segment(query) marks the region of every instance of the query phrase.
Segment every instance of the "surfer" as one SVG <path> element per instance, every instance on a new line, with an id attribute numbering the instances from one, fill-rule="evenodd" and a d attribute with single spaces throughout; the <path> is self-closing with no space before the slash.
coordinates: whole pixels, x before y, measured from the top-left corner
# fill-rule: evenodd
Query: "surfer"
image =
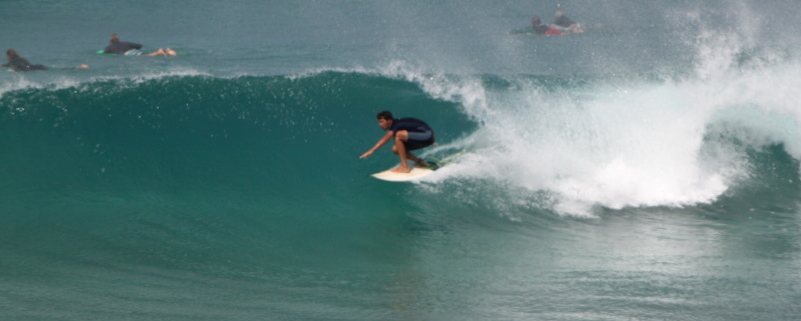
<path id="1" fill-rule="evenodd" d="M 412 154 L 410 151 L 426 147 L 435 143 L 434 131 L 424 121 L 414 118 L 405 118 L 395 119 L 389 111 L 383 111 L 377 114 L 378 125 L 387 132 L 372 148 L 359 157 L 366 158 L 385 144 L 394 139 L 395 144 L 392 151 L 400 157 L 400 166 L 391 170 L 395 172 L 407 173 L 411 171 L 407 163 L 407 159 L 414 161 L 419 166 L 424 167 L 430 164 Z"/>
<path id="2" fill-rule="evenodd" d="M 556 29 L 574 33 L 582 33 L 583 30 L 580 24 L 573 21 L 566 16 L 564 14 L 562 11 L 556 11 L 554 16 L 554 20 L 549 27 L 552 29 Z"/>
<path id="3" fill-rule="evenodd" d="M 137 43 L 127 42 L 120 41 L 119 36 L 115 33 L 111 35 L 111 36 L 109 45 L 104 49 L 103 53 L 108 54 L 117 54 L 131 56 L 136 56 L 140 55 L 145 56 L 176 56 L 177 54 L 175 51 L 169 48 L 164 49 L 160 48 L 155 52 L 147 54 L 145 54 L 141 51 L 142 45 Z"/>
<path id="4" fill-rule="evenodd" d="M 39 70 L 45 70 L 49 69 L 45 66 L 40 64 L 32 64 L 26 59 L 20 56 L 18 52 L 14 49 L 8 49 L 6 55 L 7 63 L 0 65 L 0 66 L 5 67 L 10 67 L 13 71 L 18 72 L 30 71 Z M 89 65 L 82 64 L 74 68 L 82 69 L 89 68 Z"/>
<path id="5" fill-rule="evenodd" d="M 541 23 L 541 18 L 538 16 L 533 16 L 532 19 L 532 28 L 535 34 L 544 34 L 549 31 L 550 27 L 546 25 Z"/>
<path id="6" fill-rule="evenodd" d="M 561 35 L 565 33 L 562 30 L 558 29 L 553 29 L 550 25 L 546 25 L 541 22 L 541 18 L 538 16 L 533 16 L 531 22 L 531 26 L 524 28 L 507 32 L 507 34 L 524 34 L 547 35 Z"/>

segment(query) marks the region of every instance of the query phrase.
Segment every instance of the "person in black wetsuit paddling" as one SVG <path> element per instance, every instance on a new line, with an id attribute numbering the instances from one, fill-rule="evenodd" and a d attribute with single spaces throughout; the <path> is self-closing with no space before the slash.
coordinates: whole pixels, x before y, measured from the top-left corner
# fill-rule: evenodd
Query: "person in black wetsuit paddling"
<path id="1" fill-rule="evenodd" d="M 40 64 L 32 64 L 26 59 L 20 56 L 18 52 L 14 49 L 8 49 L 6 53 L 7 63 L 0 65 L 0 66 L 5 67 L 10 67 L 13 71 L 18 72 L 30 71 L 39 70 L 45 70 L 49 69 L 45 66 Z M 82 69 L 89 68 L 88 65 L 83 64 L 74 68 Z M 66 69 L 72 69 L 70 68 L 63 68 Z"/>
<path id="2" fill-rule="evenodd" d="M 156 52 L 145 54 L 141 51 L 142 45 L 137 43 L 127 42 L 122 42 L 116 33 L 111 35 L 110 44 L 104 49 L 103 53 L 108 54 L 133 55 L 154 56 L 176 56 L 177 54 L 175 51 L 169 48 L 164 49 L 160 48 Z"/>
<path id="3" fill-rule="evenodd" d="M 562 11 L 556 11 L 554 16 L 554 20 L 550 26 L 551 29 L 555 29 L 573 33 L 580 33 L 584 32 L 582 25 L 573 21 L 566 16 L 564 14 Z"/>
<path id="4" fill-rule="evenodd" d="M 366 158 L 372 155 L 372 153 L 390 141 L 394 139 L 395 144 L 392 151 L 400 157 L 400 166 L 391 170 L 395 172 L 407 173 L 411 171 L 407 163 L 407 159 L 414 161 L 419 166 L 428 166 L 429 164 L 409 152 L 410 151 L 426 147 L 435 144 L 434 132 L 429 125 L 421 120 L 414 118 L 405 118 L 395 119 L 389 111 L 383 111 L 377 114 L 378 123 L 380 127 L 388 132 L 369 150 L 359 157 Z"/>
<path id="5" fill-rule="evenodd" d="M 532 19 L 532 27 L 533 31 L 537 34 L 544 34 L 550 29 L 548 25 L 541 24 L 541 20 L 539 16 L 533 16 Z"/>

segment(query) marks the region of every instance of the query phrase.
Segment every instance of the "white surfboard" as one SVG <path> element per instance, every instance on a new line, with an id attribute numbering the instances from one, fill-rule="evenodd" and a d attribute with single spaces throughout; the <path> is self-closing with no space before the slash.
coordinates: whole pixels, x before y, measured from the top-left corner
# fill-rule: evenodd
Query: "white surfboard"
<path id="1" fill-rule="evenodd" d="M 464 154 L 465 149 L 449 155 L 441 159 L 431 156 L 427 156 L 426 160 L 430 165 L 430 167 L 422 167 L 410 165 L 411 169 L 409 173 L 392 172 L 390 169 L 377 173 L 371 175 L 371 176 L 382 180 L 396 182 L 406 182 L 419 180 L 431 174 L 437 169 L 449 164 L 454 160 Z"/>
<path id="2" fill-rule="evenodd" d="M 426 176 L 431 174 L 435 171 L 428 168 L 416 167 L 412 167 L 411 171 L 408 173 L 392 172 L 391 169 L 377 173 L 371 175 L 371 176 L 382 180 L 396 182 L 402 182 L 413 181 L 421 179 Z"/>

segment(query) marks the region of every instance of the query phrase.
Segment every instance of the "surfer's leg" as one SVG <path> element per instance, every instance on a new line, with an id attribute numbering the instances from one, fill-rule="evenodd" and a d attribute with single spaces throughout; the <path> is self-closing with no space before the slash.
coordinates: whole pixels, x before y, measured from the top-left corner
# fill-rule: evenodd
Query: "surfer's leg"
<path id="1" fill-rule="evenodd" d="M 411 160 L 421 167 L 425 167 L 429 165 L 429 164 L 422 159 L 419 158 L 410 152 L 408 150 L 406 153 L 406 158 L 409 160 Z"/>
<path id="2" fill-rule="evenodd" d="M 163 50 L 165 49 L 159 48 L 158 50 L 149 54 L 145 54 L 145 56 L 167 56 L 167 53 Z"/>
<path id="3" fill-rule="evenodd" d="M 412 154 L 411 151 L 426 147 L 433 144 L 433 132 L 429 131 L 424 132 L 406 132 L 406 139 L 404 142 L 404 146 L 406 150 L 406 155 L 407 159 L 414 161 L 418 166 L 423 167 L 427 167 L 429 164 L 423 160 Z"/>
<path id="4" fill-rule="evenodd" d="M 406 130 L 402 130 L 395 133 L 395 144 L 393 147 L 393 152 L 399 156 L 400 160 L 400 166 L 391 171 L 398 172 L 408 173 L 410 170 L 407 163 L 407 156 L 406 147 L 403 142 L 408 139 L 408 134 Z"/>
<path id="5" fill-rule="evenodd" d="M 175 51 L 169 48 L 166 49 L 160 48 L 158 50 L 152 53 L 144 55 L 147 56 L 176 56 L 177 54 Z"/>

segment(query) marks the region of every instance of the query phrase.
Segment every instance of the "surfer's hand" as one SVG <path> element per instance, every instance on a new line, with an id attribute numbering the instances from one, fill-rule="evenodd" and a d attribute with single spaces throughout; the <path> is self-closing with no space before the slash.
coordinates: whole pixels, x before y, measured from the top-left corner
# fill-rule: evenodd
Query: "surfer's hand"
<path id="1" fill-rule="evenodd" d="M 358 158 L 363 159 L 369 157 L 374 152 L 370 151 L 368 151 L 366 152 Z"/>

